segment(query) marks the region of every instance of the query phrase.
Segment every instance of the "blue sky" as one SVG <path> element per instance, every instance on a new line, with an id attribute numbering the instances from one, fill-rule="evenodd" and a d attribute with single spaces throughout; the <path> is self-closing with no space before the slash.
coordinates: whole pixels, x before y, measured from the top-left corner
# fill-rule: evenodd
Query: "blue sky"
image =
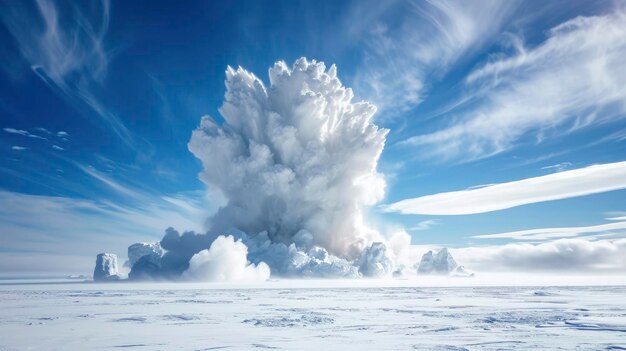
<path id="1" fill-rule="evenodd" d="M 1 274 L 31 272 L 42 254 L 59 262 L 51 271 L 68 271 L 67 266 L 89 262 L 102 250 L 122 253 L 130 242 L 160 239 L 166 227 L 202 230 L 207 215 L 224 201 L 197 179 L 202 166 L 186 148 L 193 130 L 206 113 L 218 119 L 224 93 L 224 72 L 227 66 L 241 66 L 267 82 L 267 70 L 277 59 L 290 63 L 303 56 L 336 65 L 343 84 L 353 88 L 357 99 L 366 99 L 379 107 L 375 123 L 391 130 L 378 167 L 388 180 L 385 201 L 370 210 L 370 221 L 405 228 L 411 235 L 413 244 L 458 247 L 504 244 L 521 240 L 514 235 L 478 239 L 474 236 L 547 228 L 581 228 L 620 222 L 626 211 L 623 161 L 626 157 L 626 68 L 621 58 L 626 54 L 626 9 L 617 1 L 499 2 L 258 1 L 198 2 L 154 1 L 144 2 L 52 1 L 1 2 L 0 49 L 0 233 Z M 420 207 L 392 206 L 402 200 L 557 174 L 543 183 L 542 178 L 524 188 L 514 183 L 500 191 L 522 205 L 474 213 L 440 214 L 431 198 L 420 199 Z M 492 193 L 452 193 L 443 207 L 478 199 L 490 204 L 498 201 L 499 188 Z M 554 194 L 550 202 L 527 197 L 528 189 Z M 619 227 L 592 232 L 626 238 L 626 227 Z M 616 165 L 579 175 L 566 172 L 595 165 Z M 565 230 L 562 237 L 583 235 L 582 230 Z M 570 188 L 553 189 L 562 179 Z"/>

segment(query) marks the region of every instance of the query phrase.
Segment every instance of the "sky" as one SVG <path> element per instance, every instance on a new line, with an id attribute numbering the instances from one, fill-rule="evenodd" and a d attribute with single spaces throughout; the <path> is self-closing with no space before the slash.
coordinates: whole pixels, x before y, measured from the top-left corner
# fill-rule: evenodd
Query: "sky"
<path id="1" fill-rule="evenodd" d="M 0 275 L 89 272 L 97 252 L 115 252 L 123 256 L 129 243 L 159 240 L 168 226 L 183 230 L 207 230 L 207 217 L 225 203 L 224 194 L 199 180 L 203 165 L 188 148 L 192 132 L 206 114 L 221 124 L 227 66 L 242 67 L 268 82 L 268 68 L 281 59 L 289 66 L 300 57 L 336 65 L 339 80 L 354 91 L 355 100 L 367 100 L 378 107 L 373 123 L 390 130 L 377 168 L 386 181 L 385 195 L 367 211 L 366 222 L 374 227 L 407 230 L 415 247 L 448 247 L 469 267 L 521 267 L 529 270 L 548 266 L 576 270 L 599 269 L 622 272 L 626 267 L 626 95 L 626 4 L 619 1 L 500 1 L 314 1 L 260 1 L 196 2 L 58 1 L 0 1 Z"/>

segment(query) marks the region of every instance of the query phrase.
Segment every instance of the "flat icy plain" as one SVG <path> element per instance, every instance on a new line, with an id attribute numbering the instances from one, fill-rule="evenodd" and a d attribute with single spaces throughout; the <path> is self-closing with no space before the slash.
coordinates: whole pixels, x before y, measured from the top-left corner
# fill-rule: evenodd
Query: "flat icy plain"
<path id="1" fill-rule="evenodd" d="M 246 350 L 254 349 L 321 350 L 626 350 L 626 286 L 567 287 L 432 287 L 401 285 L 386 287 L 362 284 L 341 283 L 334 287 L 314 282 L 303 283 L 281 281 L 254 287 L 172 283 L 135 284 L 131 283 L 102 284 L 86 283 L 62 284 L 0 284 L 0 350 L 89 350 L 118 349 L 143 350 Z"/>

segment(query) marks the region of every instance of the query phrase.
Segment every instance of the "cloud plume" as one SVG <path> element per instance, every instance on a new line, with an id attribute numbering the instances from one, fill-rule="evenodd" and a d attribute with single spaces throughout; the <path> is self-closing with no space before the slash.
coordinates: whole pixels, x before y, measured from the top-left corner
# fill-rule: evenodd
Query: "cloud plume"
<path id="1" fill-rule="evenodd" d="M 407 139 L 402 143 L 428 148 L 429 155 L 465 161 L 487 157 L 509 150 L 524 140 L 540 142 L 551 137 L 565 135 L 584 128 L 623 119 L 626 111 L 625 97 L 626 72 L 623 68 L 623 58 L 626 53 L 626 11 L 619 7 L 612 13 L 600 16 L 574 18 L 550 29 L 544 42 L 534 47 L 526 48 L 518 37 L 512 41 L 517 53 L 509 56 L 499 56 L 469 74 L 465 81 L 475 106 L 461 111 L 450 118 L 451 124 L 429 134 L 418 135 Z"/>
<path id="2" fill-rule="evenodd" d="M 271 241 L 288 244 L 294 243 L 307 249 L 317 246 L 324 247 L 332 254 L 349 259 L 355 259 L 365 246 L 377 238 L 377 233 L 364 225 L 362 217 L 364 208 L 380 200 L 385 192 L 385 181 L 375 168 L 384 146 L 387 130 L 379 128 L 370 121 L 377 108 L 366 102 L 352 102 L 353 94 L 351 89 L 343 87 L 337 76 L 334 64 L 327 71 L 324 63 L 302 59 L 296 61 L 291 70 L 284 62 L 278 62 L 269 70 L 270 86 L 266 87 L 257 77 L 241 68 L 227 70 L 225 102 L 220 110 L 225 122 L 221 125 L 209 117 L 204 117 L 199 128 L 193 132 L 188 148 L 202 162 L 204 169 L 199 177 L 209 186 L 219 188 L 228 199 L 228 203 L 210 218 L 211 232 L 220 233 L 234 228 L 252 235 L 266 230 Z"/>
<path id="3" fill-rule="evenodd" d="M 382 199 L 385 189 L 385 180 L 376 168 L 388 131 L 377 127 L 371 120 L 377 108 L 367 102 L 353 102 L 353 91 L 341 85 L 334 65 L 327 69 L 324 63 L 300 58 L 290 67 L 280 60 L 269 70 L 270 86 L 242 68 L 227 68 L 225 101 L 220 109 L 223 121 L 219 122 L 208 116 L 203 117 L 199 127 L 193 132 L 188 148 L 204 165 L 199 177 L 211 191 L 219 190 L 227 201 L 207 221 L 208 229 L 206 233 L 187 232 L 181 233 L 170 227 L 159 244 L 167 251 L 158 263 L 149 265 L 149 271 L 135 271 L 137 276 L 150 275 L 155 278 L 182 278 L 216 281 L 239 280 L 240 276 L 264 277 L 268 265 L 273 274 L 281 276 L 338 277 L 380 276 L 392 274 L 393 260 L 409 242 L 408 234 L 394 240 L 394 245 L 387 250 L 384 237 L 376 230 L 368 227 L 363 219 L 366 209 Z M 226 276 L 226 271 L 235 266 L 234 276 Z"/>
<path id="4" fill-rule="evenodd" d="M 483 0 L 470 2 L 444 1 L 402 2 L 358 2 L 347 25 L 350 32 L 357 28 L 367 28 L 364 43 L 366 47 L 365 58 L 355 80 L 360 93 L 372 100 L 384 111 L 391 110 L 407 111 L 419 104 L 428 92 L 429 85 L 441 77 L 458 61 L 472 55 L 472 51 L 492 41 L 513 10 L 518 5 L 516 1 L 497 2 Z M 386 19 L 392 12 L 398 15 L 392 24 Z"/>

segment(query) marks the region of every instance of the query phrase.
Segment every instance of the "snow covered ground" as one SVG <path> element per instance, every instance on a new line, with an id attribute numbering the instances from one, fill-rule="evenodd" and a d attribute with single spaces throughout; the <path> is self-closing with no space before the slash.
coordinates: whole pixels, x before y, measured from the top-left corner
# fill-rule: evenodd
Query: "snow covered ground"
<path id="1" fill-rule="evenodd" d="M 244 349 L 327 350 L 527 350 L 626 350 L 626 286 L 482 287 L 424 286 L 411 281 L 298 281 L 280 280 L 250 286 L 221 284 L 129 283 L 0 284 L 0 350 L 91 350 L 114 349 L 151 350 L 240 350 Z M 448 285 L 469 280 L 454 280 Z"/>

